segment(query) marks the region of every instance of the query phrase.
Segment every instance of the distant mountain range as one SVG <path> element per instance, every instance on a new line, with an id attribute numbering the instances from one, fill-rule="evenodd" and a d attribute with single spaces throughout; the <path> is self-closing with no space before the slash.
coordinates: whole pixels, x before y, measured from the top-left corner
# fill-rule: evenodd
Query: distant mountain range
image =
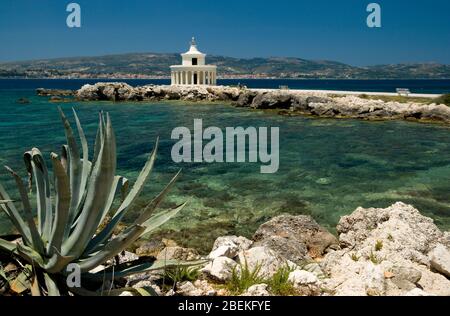
<path id="1" fill-rule="evenodd" d="M 219 76 L 228 78 L 317 78 L 355 79 L 450 79 L 450 65 L 446 65 L 434 63 L 406 64 L 383 65 L 363 67 L 357 67 L 333 61 L 316 61 L 297 58 L 253 58 L 247 59 L 217 56 L 207 56 L 208 63 L 218 65 Z M 169 65 L 181 64 L 181 58 L 179 54 L 144 53 L 132 53 L 126 54 L 111 55 L 92 57 L 78 57 L 0 63 L 0 77 L 5 78 L 161 78 L 170 76 Z"/>

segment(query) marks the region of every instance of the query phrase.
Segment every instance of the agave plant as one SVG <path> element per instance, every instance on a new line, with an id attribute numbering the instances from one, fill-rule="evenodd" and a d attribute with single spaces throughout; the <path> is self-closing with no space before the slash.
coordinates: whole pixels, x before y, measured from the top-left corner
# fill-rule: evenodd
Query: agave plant
<path id="1" fill-rule="evenodd" d="M 176 215 L 186 204 L 152 215 L 175 182 L 180 171 L 167 185 L 140 213 L 131 225 L 117 235 L 113 234 L 126 213 L 133 207 L 151 172 L 155 162 L 158 142 L 134 184 L 128 193 L 128 180 L 120 176 L 116 176 L 116 145 L 114 133 L 109 115 L 99 114 L 99 124 L 92 161 L 89 160 L 88 144 L 76 112 L 73 111 L 81 145 L 80 149 L 70 124 L 63 112 L 59 109 L 67 141 L 59 158 L 54 152 L 50 155 L 54 181 L 50 181 L 49 171 L 40 151 L 36 147 L 23 155 L 29 178 L 29 189 L 34 188 L 36 197 L 35 211 L 28 197 L 29 190 L 20 176 L 10 168 L 6 168 L 15 181 L 20 196 L 22 212 L 20 212 L 2 185 L 0 183 L 0 207 L 6 214 L 22 237 L 19 244 L 0 239 L 0 250 L 6 251 L 24 260 L 31 266 L 35 281 L 44 280 L 41 285 L 34 286 L 34 293 L 58 295 L 61 288 L 57 285 L 64 275 L 69 264 L 76 263 L 82 274 L 82 280 L 101 280 L 119 278 L 137 273 L 161 269 L 170 266 L 179 266 L 181 262 L 169 261 L 160 262 L 156 261 L 107 268 L 97 272 L 92 271 L 118 255 L 144 234 L 150 233 Z M 119 206 L 113 210 L 113 203 L 119 200 Z M 77 293 L 81 290 L 74 288 L 70 291 Z"/>

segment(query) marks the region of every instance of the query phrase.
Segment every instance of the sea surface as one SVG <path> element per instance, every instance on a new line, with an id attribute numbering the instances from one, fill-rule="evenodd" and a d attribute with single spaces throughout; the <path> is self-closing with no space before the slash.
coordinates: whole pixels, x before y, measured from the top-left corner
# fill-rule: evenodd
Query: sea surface
<path id="1" fill-rule="evenodd" d="M 65 143 L 64 133 L 56 108 L 59 104 L 72 119 L 71 108 L 75 107 L 92 146 L 96 132 L 98 111 L 110 112 L 118 143 L 118 173 L 134 181 L 153 147 L 158 135 L 161 139 L 158 159 L 152 176 L 137 206 L 131 212 L 126 220 L 131 221 L 143 206 L 162 188 L 179 169 L 183 169 L 182 176 L 163 207 L 170 207 L 188 200 L 188 206 L 156 235 L 174 239 L 182 244 L 207 251 L 216 237 L 229 234 L 251 236 L 259 225 L 272 217 L 283 213 L 312 215 L 319 223 L 332 230 L 342 215 L 350 214 L 358 207 L 386 207 L 398 201 L 414 204 L 424 214 L 433 218 L 439 226 L 445 229 L 450 229 L 450 126 L 407 122 L 369 122 L 354 120 L 337 120 L 279 116 L 273 113 L 244 109 L 218 104 L 148 103 L 76 102 L 58 104 L 50 103 L 47 97 L 36 97 L 34 89 L 38 87 L 78 89 L 82 81 L 22 81 L 0 81 L 0 166 L 9 165 L 25 177 L 26 173 L 22 157 L 23 153 L 33 147 L 39 147 L 47 158 L 52 151 L 59 153 L 61 145 Z M 176 141 L 170 139 L 173 128 L 183 126 L 193 129 L 193 119 L 202 118 L 204 127 L 215 126 L 222 128 L 239 126 L 280 127 L 280 168 L 277 174 L 260 174 L 260 164 L 242 163 L 190 163 L 176 164 L 171 159 L 171 150 Z M 19 195 L 5 170 L 0 170 L 0 179 L 14 198 Z M 0 231 L 7 232 L 11 229 L 5 217 L 0 217 Z M 18 98 L 29 98 L 30 104 L 17 104 Z M 425 86 L 432 92 L 443 89 L 430 84 Z"/>

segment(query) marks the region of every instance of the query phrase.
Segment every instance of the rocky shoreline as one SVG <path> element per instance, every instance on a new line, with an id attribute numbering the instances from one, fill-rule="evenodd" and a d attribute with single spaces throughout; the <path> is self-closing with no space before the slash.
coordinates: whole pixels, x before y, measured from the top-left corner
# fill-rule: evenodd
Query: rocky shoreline
<path id="1" fill-rule="evenodd" d="M 99 83 L 92 85 L 86 85 L 75 91 L 38 89 L 37 94 L 43 96 L 52 96 L 52 102 L 66 101 L 65 97 L 73 97 L 81 101 L 109 101 L 120 102 L 131 101 L 135 102 L 150 101 L 179 100 L 190 102 L 226 102 L 238 107 L 245 107 L 255 109 L 271 109 L 278 110 L 281 115 L 300 115 L 329 118 L 348 118 L 368 120 L 410 120 L 414 121 L 450 123 L 450 107 L 444 104 L 402 103 L 394 101 L 387 102 L 375 99 L 367 99 L 353 95 L 342 95 L 338 96 L 329 94 L 313 92 L 304 92 L 292 90 L 277 90 L 269 91 L 223 86 L 158 86 L 152 85 L 133 87 L 125 83 Z"/>
<path id="2" fill-rule="evenodd" d="M 342 217 L 337 227 L 338 239 L 321 227 L 309 216 L 281 215 L 260 226 L 251 239 L 235 236 L 218 237 L 210 253 L 206 256 L 201 256 L 193 249 L 182 248 L 172 241 L 151 241 L 141 244 L 134 253 L 127 253 L 123 258 L 132 258 L 155 257 L 159 259 L 173 259 L 186 260 L 207 259 L 208 263 L 200 267 L 199 273 L 195 280 L 177 282 L 169 289 L 160 286 L 161 274 L 144 274 L 127 279 L 127 285 L 134 288 L 151 287 L 160 295 L 176 296 L 226 296 L 230 295 L 261 296 L 279 295 L 273 284 L 273 279 L 279 279 L 280 270 L 288 268 L 285 283 L 289 285 L 289 292 L 282 295 L 315 296 L 450 296 L 450 233 L 441 231 L 430 218 L 424 216 L 414 207 L 399 202 L 385 209 L 359 208 L 351 215 Z M 249 283 L 247 288 L 239 292 L 232 292 L 228 285 L 240 274 L 247 273 L 258 270 L 259 283 L 255 284 Z"/>

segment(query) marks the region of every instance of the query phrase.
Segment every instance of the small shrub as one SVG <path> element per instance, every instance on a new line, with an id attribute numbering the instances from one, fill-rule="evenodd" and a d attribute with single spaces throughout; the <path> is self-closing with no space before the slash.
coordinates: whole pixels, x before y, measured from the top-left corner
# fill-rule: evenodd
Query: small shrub
<path id="1" fill-rule="evenodd" d="M 381 263 L 383 261 L 379 258 L 378 258 L 376 254 L 372 252 L 371 251 L 369 258 L 369 259 L 372 263 L 377 265 Z"/>
<path id="2" fill-rule="evenodd" d="M 267 282 L 267 283 L 272 294 L 279 296 L 285 296 L 294 295 L 296 292 L 293 283 L 288 281 L 290 273 L 295 269 L 293 269 L 287 265 L 279 269 Z"/>
<path id="3" fill-rule="evenodd" d="M 360 258 L 361 257 L 358 257 L 356 253 L 352 253 L 350 256 L 353 261 L 358 262 Z"/>
<path id="4" fill-rule="evenodd" d="M 375 245 L 375 251 L 377 251 L 377 252 L 382 250 L 383 246 L 383 242 L 379 240 L 378 240 Z"/>
<path id="5" fill-rule="evenodd" d="M 241 264 L 236 266 L 232 269 L 232 275 L 230 280 L 226 286 L 229 291 L 234 295 L 238 295 L 243 293 L 250 287 L 254 285 L 264 283 L 264 278 L 260 274 L 261 269 L 261 265 L 258 265 L 251 271 L 246 261 L 244 265 Z"/>
<path id="6" fill-rule="evenodd" d="M 165 270 L 163 276 L 164 281 L 169 283 L 174 284 L 181 282 L 190 281 L 190 282 L 194 281 L 198 279 L 200 274 L 200 267 L 178 266 L 177 267 L 168 269 Z"/>
<path id="7" fill-rule="evenodd" d="M 393 240 L 394 242 L 394 239 L 392 235 L 390 233 L 387 238 L 388 240 L 392 242 Z"/>
<path id="8" fill-rule="evenodd" d="M 436 102 L 434 103 L 440 104 L 444 104 L 448 106 L 450 106 L 450 94 L 445 94 L 439 97 L 434 100 Z"/>

